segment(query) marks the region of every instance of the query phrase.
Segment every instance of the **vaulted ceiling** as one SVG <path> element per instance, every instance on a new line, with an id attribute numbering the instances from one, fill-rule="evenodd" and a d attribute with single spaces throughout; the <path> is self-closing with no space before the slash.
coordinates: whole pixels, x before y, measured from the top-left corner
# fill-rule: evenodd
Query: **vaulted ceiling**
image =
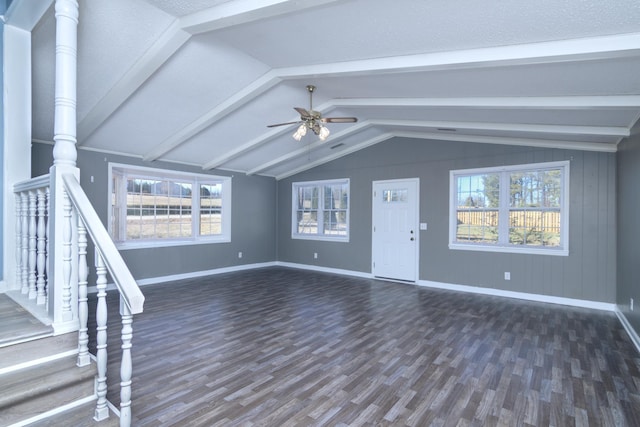
<path id="1" fill-rule="evenodd" d="M 618 143 L 633 132 L 640 116 L 640 2 L 636 0 L 392 0 L 79 0 L 80 18 L 78 33 L 78 148 L 135 156 L 148 161 L 162 160 L 282 178 L 396 136 L 455 141 L 615 151 Z M 33 72 L 33 140 L 53 141 L 55 18 L 52 6 L 32 32 Z M 300 116 L 292 107 L 309 108 L 307 84 L 315 84 L 314 109 L 326 116 L 356 116 L 358 123 L 328 123 L 331 134 L 324 143 L 310 131 L 299 143 L 291 137 L 298 125 L 267 128 L 268 124 L 299 121 Z"/>

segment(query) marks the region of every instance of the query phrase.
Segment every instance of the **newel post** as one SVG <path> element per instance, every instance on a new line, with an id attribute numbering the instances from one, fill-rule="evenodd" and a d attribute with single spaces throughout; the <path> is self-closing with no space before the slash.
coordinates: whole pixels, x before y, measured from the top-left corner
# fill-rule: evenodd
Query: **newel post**
<path id="1" fill-rule="evenodd" d="M 53 165 L 50 170 L 51 181 L 50 190 L 49 235 L 49 253 L 47 271 L 49 278 L 49 312 L 53 314 L 53 326 L 56 334 L 78 330 L 78 277 L 77 264 L 72 261 L 78 259 L 77 230 L 77 221 L 75 211 L 70 209 L 70 204 L 65 192 L 62 178 L 63 174 L 74 174 L 79 180 L 79 171 L 76 166 L 77 153 L 76 148 L 76 97 L 77 75 L 77 46 L 78 4 L 77 0 L 55 0 L 56 34 L 55 101 Z"/>

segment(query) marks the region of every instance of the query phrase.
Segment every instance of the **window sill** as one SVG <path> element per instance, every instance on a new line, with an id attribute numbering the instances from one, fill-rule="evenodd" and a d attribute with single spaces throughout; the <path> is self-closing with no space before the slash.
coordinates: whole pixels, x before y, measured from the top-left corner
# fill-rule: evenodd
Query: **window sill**
<path id="1" fill-rule="evenodd" d="M 561 249 L 563 248 L 554 249 L 531 247 L 505 246 L 492 246 L 477 244 L 471 244 L 449 243 L 449 249 L 454 250 L 483 251 L 484 252 L 513 253 L 539 255 L 564 256 L 570 255 L 568 249 Z"/>
<path id="2" fill-rule="evenodd" d="M 186 239 L 164 240 L 154 240 L 118 242 L 115 243 L 118 250 L 125 250 L 149 248 L 155 248 L 179 246 L 197 245 L 208 244 L 227 243 L 231 241 L 231 239 L 226 237 L 222 237 L 218 238 L 198 239 Z"/>
<path id="3" fill-rule="evenodd" d="M 303 235 L 295 234 L 291 236 L 292 239 L 301 240 L 306 240 L 325 241 L 336 242 L 349 243 L 349 236 L 331 236 L 309 235 Z"/>

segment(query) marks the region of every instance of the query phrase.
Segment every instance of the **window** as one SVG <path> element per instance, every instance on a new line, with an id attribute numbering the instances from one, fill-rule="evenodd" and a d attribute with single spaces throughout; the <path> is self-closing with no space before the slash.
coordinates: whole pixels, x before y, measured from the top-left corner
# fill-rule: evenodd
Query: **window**
<path id="1" fill-rule="evenodd" d="M 458 249 L 568 255 L 568 218 L 569 162 L 555 162 L 549 163 L 454 171 L 450 171 L 450 249 Z"/>
<path id="2" fill-rule="evenodd" d="M 209 175 L 192 174 L 165 170 L 114 164 L 110 164 L 110 200 L 109 229 L 112 237 L 120 248 L 198 243 L 225 242 L 230 241 L 231 178 Z"/>
<path id="3" fill-rule="evenodd" d="M 292 188 L 292 238 L 324 240 L 349 241 L 349 179 L 293 183 Z"/>

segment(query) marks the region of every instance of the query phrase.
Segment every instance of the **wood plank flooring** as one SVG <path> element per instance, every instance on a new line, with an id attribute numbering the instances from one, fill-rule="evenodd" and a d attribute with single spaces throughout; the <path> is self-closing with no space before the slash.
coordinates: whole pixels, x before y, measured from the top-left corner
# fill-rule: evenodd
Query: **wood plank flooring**
<path id="1" fill-rule="evenodd" d="M 53 331 L 51 326 L 47 326 L 43 324 L 17 303 L 6 294 L 0 294 L 0 348 L 14 343 L 51 335 Z"/>
<path id="2" fill-rule="evenodd" d="M 133 320 L 133 413 L 135 426 L 514 426 L 640 426 L 640 357 L 613 313 L 417 287 L 409 285 L 282 268 L 268 268 L 145 287 L 145 311 Z M 116 296 L 109 294 L 110 401 L 119 404 L 119 366 L 114 363 L 119 354 L 120 321 Z"/>

